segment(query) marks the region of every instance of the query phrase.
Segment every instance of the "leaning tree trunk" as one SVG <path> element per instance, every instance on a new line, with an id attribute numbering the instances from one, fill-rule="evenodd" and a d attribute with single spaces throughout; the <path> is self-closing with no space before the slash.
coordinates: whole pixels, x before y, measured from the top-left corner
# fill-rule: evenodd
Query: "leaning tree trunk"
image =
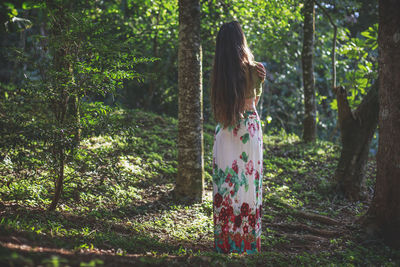
<path id="1" fill-rule="evenodd" d="M 350 200 L 358 200 L 363 186 L 363 179 L 365 171 L 365 166 L 367 162 L 370 143 L 376 128 L 378 119 L 378 83 L 374 84 L 357 109 L 353 113 L 350 108 L 347 99 L 346 91 L 342 87 L 336 88 L 336 50 L 337 26 L 327 10 L 320 4 L 316 1 L 316 5 L 325 13 L 333 28 L 333 37 L 331 58 L 332 70 L 332 88 L 336 94 L 338 106 L 339 127 L 341 131 L 341 141 L 342 145 L 341 156 L 335 174 L 335 181 L 337 182 L 339 190 Z"/>
<path id="2" fill-rule="evenodd" d="M 176 182 L 175 195 L 179 200 L 198 201 L 202 200 L 204 178 L 203 147 L 203 140 L 202 123 L 203 119 L 202 106 L 202 80 L 201 69 L 202 63 L 200 33 L 200 5 L 199 0 L 179 0 L 179 39 L 178 62 L 179 111 L 178 150 L 178 173 Z"/>
<path id="3" fill-rule="evenodd" d="M 314 0 L 305 0 L 304 7 L 304 24 L 303 28 L 304 34 L 302 54 L 303 85 L 304 89 L 304 105 L 305 111 L 303 123 L 303 140 L 306 142 L 311 142 L 315 141 L 316 137 L 316 111 L 315 90 L 314 83 L 313 64 L 314 42 L 315 21 L 315 17 Z"/>
<path id="4" fill-rule="evenodd" d="M 339 125 L 341 133 L 341 141 L 342 145 L 341 156 L 335 174 L 335 179 L 341 192 L 349 199 L 354 201 L 359 199 L 361 190 L 363 186 L 363 179 L 365 172 L 365 166 L 368 160 L 369 147 L 378 122 L 378 87 L 376 82 L 374 84 L 357 109 L 353 113 L 350 108 L 347 99 L 346 91 L 341 87 L 335 89 L 338 105 Z"/>
<path id="5" fill-rule="evenodd" d="M 400 1 L 395 1 L 381 0 L 379 3 L 379 28 L 378 33 L 379 55 L 379 140 L 377 159 L 377 176 L 374 197 L 369 210 L 368 210 L 365 222 L 368 230 L 383 237 L 389 243 L 400 248 L 400 141 L 399 143 L 400 135 L 400 30 L 399 32 L 400 18 L 398 12 L 400 9 Z"/>

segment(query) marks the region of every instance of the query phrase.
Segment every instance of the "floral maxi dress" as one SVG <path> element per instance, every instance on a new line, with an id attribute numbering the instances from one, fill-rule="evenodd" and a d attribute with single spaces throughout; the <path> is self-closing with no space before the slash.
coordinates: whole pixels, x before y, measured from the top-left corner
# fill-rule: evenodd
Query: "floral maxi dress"
<path id="1" fill-rule="evenodd" d="M 245 111 L 237 126 L 224 128 L 218 124 L 215 130 L 213 152 L 213 208 L 214 230 L 214 246 L 217 252 L 228 253 L 245 253 L 249 254 L 260 252 L 261 246 L 260 238 L 261 234 L 262 179 L 262 134 L 260 121 L 256 111 Z"/>

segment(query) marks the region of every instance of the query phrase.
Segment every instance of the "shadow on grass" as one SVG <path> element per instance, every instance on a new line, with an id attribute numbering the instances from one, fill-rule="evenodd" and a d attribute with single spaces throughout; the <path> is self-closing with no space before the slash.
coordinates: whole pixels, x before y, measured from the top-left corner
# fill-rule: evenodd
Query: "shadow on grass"
<path id="1" fill-rule="evenodd" d="M 157 251 L 161 253 L 166 253 L 177 248 L 152 236 L 148 233 L 143 231 L 139 231 L 135 228 L 120 224 L 104 219 L 96 219 L 92 217 L 80 216 L 67 213 L 53 212 L 49 213 L 41 210 L 28 209 L 23 207 L 14 206 L 11 208 L 6 206 L 6 211 L 7 217 L 3 217 L 0 222 L 0 240 L 3 242 L 10 242 L 22 245 L 23 244 L 33 246 L 44 246 L 52 248 L 60 248 L 75 250 L 97 248 L 97 249 L 108 250 L 120 249 L 124 253 L 144 253 L 150 251 Z"/>

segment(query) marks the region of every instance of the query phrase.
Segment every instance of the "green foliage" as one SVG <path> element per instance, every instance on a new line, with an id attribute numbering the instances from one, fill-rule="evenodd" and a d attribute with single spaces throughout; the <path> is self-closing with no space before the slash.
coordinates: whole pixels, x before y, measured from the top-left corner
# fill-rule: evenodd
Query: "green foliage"
<path id="1" fill-rule="evenodd" d="M 379 243 L 364 244 L 355 230 L 353 235 L 343 235 L 329 239 L 319 247 L 324 247 L 323 251 L 313 252 L 307 243 L 299 248 L 292 247 L 293 242 L 284 230 L 274 227 L 275 222 L 298 223 L 297 210 L 311 210 L 333 218 L 349 218 L 362 216 L 367 207 L 366 203 L 352 204 L 338 197 L 332 187 L 332 177 L 339 154 L 339 147 L 325 140 L 314 144 L 302 144 L 298 136 L 281 131 L 275 135 L 264 135 L 264 177 L 262 253 L 254 256 L 222 255 L 211 252 L 213 236 L 212 201 L 210 180 L 206 182 L 207 194 L 203 203 L 191 205 L 177 204 L 171 196 L 177 165 L 177 119 L 139 110 L 126 110 L 108 107 L 98 103 L 83 103 L 83 108 L 93 115 L 92 121 L 84 126 L 81 144 L 66 170 L 65 192 L 55 212 L 44 212 L 40 208 L 51 200 L 52 176 L 48 175 L 47 161 L 38 158 L 34 151 L 43 145 L 38 140 L 22 150 L 18 147 L 9 151 L 8 158 L 0 163 L 0 175 L 7 178 L 0 182 L 0 202 L 7 216 L 0 219 L 0 232 L 5 236 L 22 236 L 27 243 L 35 240 L 37 246 L 49 246 L 75 252 L 96 252 L 102 254 L 101 261 L 78 254 L 72 258 L 59 255 L 57 259 L 35 252 L 30 254 L 10 253 L 7 248 L 0 251 L 0 263 L 33 265 L 55 262 L 77 265 L 106 265 L 117 262 L 119 257 L 133 264 L 161 264 L 181 266 L 202 264 L 211 265 L 257 265 L 266 263 L 272 266 L 303 265 L 341 265 L 349 263 L 356 265 L 373 265 L 397 263 L 400 257 L 395 251 Z M 205 124 L 205 156 L 211 159 L 214 125 Z M 299 221 L 312 227 L 319 227 L 318 223 L 308 220 Z M 367 179 L 373 180 L 375 169 L 368 168 Z M 212 160 L 205 160 L 205 170 L 211 170 Z M 131 258 L 136 253 L 143 254 L 138 258 Z"/>
<path id="2" fill-rule="evenodd" d="M 62 1 L 57 3 L 68 7 L 64 13 L 72 15 L 75 19 L 67 19 L 76 26 L 69 27 L 68 40 L 79 44 L 79 60 L 74 66 L 74 77 L 77 88 L 97 101 L 104 100 L 110 104 L 118 103 L 131 108 L 143 108 L 155 112 L 177 116 L 177 89 L 178 11 L 178 1 L 87 1 L 68 5 Z M 280 0 L 268 1 L 201 1 L 202 15 L 201 29 L 203 58 L 204 118 L 206 122 L 212 122 L 209 93 L 209 83 L 215 46 L 215 39 L 221 23 L 236 19 L 242 24 L 250 47 L 257 61 L 266 62 L 269 76 L 263 96 L 264 100 L 262 116 L 268 123 L 267 130 L 273 132 L 282 128 L 289 132 L 300 133 L 303 117 L 303 97 L 301 77 L 302 21 L 302 2 L 297 0 L 285 1 Z M 352 108 L 358 104 L 377 74 L 376 49 L 376 37 L 377 7 L 374 1 L 341 0 L 341 1 L 321 3 L 338 26 L 337 69 L 338 85 L 343 85 L 349 90 Z M 333 29 L 324 13 L 316 6 L 315 78 L 317 91 L 318 110 L 317 114 L 319 138 L 337 140 L 337 135 L 331 136 L 337 118 L 335 97 L 331 89 L 331 56 Z M 39 49 L 46 40 L 42 35 L 40 25 L 45 24 L 44 30 L 49 29 L 48 10 L 44 2 L 24 1 L 6 1 L 4 12 L 14 12 L 18 18 L 27 18 L 34 24 L 27 32 L 33 34 L 32 39 L 28 38 L 25 47 L 19 49 L 41 58 Z M 28 70 L 21 71 L 26 67 L 11 65 L 2 67 L 17 73 L 18 80 L 22 81 L 25 73 L 30 78 L 36 79 L 39 74 L 38 67 L 27 64 Z M 5 43 L 18 45 L 16 34 Z M 141 64 L 142 58 L 153 59 L 145 64 Z M 28 16 L 28 12 L 37 12 L 38 15 Z M 129 75 L 133 80 L 126 79 Z"/>
<path id="3" fill-rule="evenodd" d="M 352 38 L 348 36 L 349 31 L 341 35 L 341 41 L 345 43 L 339 48 L 338 55 L 342 58 L 338 62 L 339 76 L 339 84 L 347 88 L 350 93 L 348 98 L 350 106 L 353 108 L 357 107 L 362 101 L 362 96 L 366 95 L 367 91 L 378 77 L 377 44 L 378 24 L 374 24 L 374 25 L 361 33 L 361 37 Z M 337 104 L 335 99 L 331 105 L 333 109 L 337 109 Z"/>
<path id="4" fill-rule="evenodd" d="M 339 154 L 338 145 L 319 140 L 316 144 L 301 144 L 298 135 L 303 120 L 300 57 L 302 38 L 302 1 L 248 1 L 202 0 L 202 36 L 204 103 L 204 157 L 207 194 L 203 203 L 189 206 L 176 203 L 171 196 L 177 171 L 177 119 L 160 114 L 177 115 L 178 1 L 55 1 L 55 6 L 47 5 L 53 1 L 11 1 L 0 2 L 0 17 L 7 22 L 8 32 L 1 28 L 2 46 L 0 58 L 0 233 L 5 238 L 15 236 L 29 244 L 78 252 L 94 252 L 103 255 L 101 260 L 76 254 L 72 257 L 54 256 L 0 247 L 0 265 L 71 265 L 90 266 L 131 263 L 135 265 L 218 266 L 359 265 L 396 265 L 400 260 L 400 254 L 377 241 L 363 242 L 358 230 L 313 244 L 296 240 L 274 224 L 283 222 L 323 228 L 321 224 L 297 217 L 296 211 L 304 210 L 344 220 L 361 217 L 368 206 L 367 202 L 349 203 L 335 194 L 332 179 Z M 267 126 L 264 142 L 264 197 L 262 253 L 254 256 L 220 255 L 211 252 L 213 236 L 212 205 L 212 150 L 214 129 L 209 102 L 209 82 L 217 32 L 221 24 L 236 18 L 242 25 L 256 60 L 266 62 L 269 74 L 264 99 L 263 117 Z M 355 107 L 377 77 L 377 42 L 376 5 L 371 1 L 341 1 L 321 2 L 338 25 L 337 67 L 339 84 L 349 89 L 351 106 Z M 316 7 L 316 34 L 315 67 L 320 137 L 327 139 L 336 125 L 335 99 L 330 89 L 330 59 L 333 31 L 325 15 Z M 56 147 L 64 149 L 66 162 L 63 194 L 56 212 L 45 212 L 41 209 L 51 202 L 58 163 L 54 153 Z M 372 193 L 376 166 L 371 161 L 367 171 L 367 186 Z M 78 99 L 79 117 L 69 104 Z M 81 132 L 81 142 L 74 141 L 78 128 Z M 65 110 L 65 120 L 60 120 L 61 110 Z M 120 106 L 135 108 L 127 111 Z M 301 237 L 305 232 L 295 231 Z M 135 258 L 130 254 L 143 254 Z M 151 112 L 144 112 L 142 106 Z"/>

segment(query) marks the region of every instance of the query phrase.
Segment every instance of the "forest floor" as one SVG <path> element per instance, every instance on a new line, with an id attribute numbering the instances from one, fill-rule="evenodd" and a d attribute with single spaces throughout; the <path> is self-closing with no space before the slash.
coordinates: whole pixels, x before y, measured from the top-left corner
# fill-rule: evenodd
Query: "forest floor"
<path id="1" fill-rule="evenodd" d="M 357 202 L 350 202 L 337 194 L 332 179 L 339 155 L 339 147 L 332 143 L 320 141 L 311 145 L 301 143 L 299 137 L 282 132 L 264 134 L 263 218 L 262 253 L 253 256 L 221 255 L 213 252 L 212 191 L 211 176 L 212 148 L 214 125 L 204 125 L 206 191 L 203 203 L 190 205 L 176 202 L 172 196 L 177 165 L 177 119 L 136 110 L 130 111 L 115 109 L 104 115 L 94 113 L 85 121 L 81 145 L 67 165 L 63 196 L 55 212 L 45 211 L 51 201 L 54 184 L 46 150 L 37 142 L 7 151 L 1 151 L 3 160 L 0 166 L 0 205 L 0 266 L 122 266 L 126 265 L 145 266 L 159 265 L 172 266 L 253 266 L 342 265 L 396 266 L 400 264 L 400 251 L 392 249 L 380 241 L 364 234 L 357 222 L 365 213 L 371 199 L 376 171 L 374 159 L 368 162 L 364 200 Z"/>

